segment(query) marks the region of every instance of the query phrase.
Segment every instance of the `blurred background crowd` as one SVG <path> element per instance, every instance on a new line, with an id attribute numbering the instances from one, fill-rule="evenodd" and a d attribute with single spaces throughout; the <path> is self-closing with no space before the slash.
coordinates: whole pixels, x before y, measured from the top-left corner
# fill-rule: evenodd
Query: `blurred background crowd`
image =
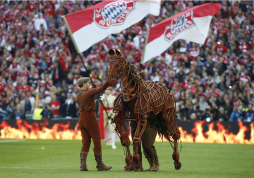
<path id="1" fill-rule="evenodd" d="M 62 118 L 69 119 L 78 118 L 79 114 L 75 98 L 78 92 L 77 79 L 82 76 L 90 76 L 96 86 L 100 86 L 107 78 L 109 56 L 107 53 L 110 48 L 119 49 L 128 61 L 135 65 L 147 80 L 158 81 L 165 85 L 176 98 L 177 116 L 178 120 L 200 120 L 241 121 L 250 122 L 254 120 L 254 1 L 248 0 L 212 1 L 222 3 L 222 9 L 212 20 L 208 37 L 203 45 L 181 40 L 177 41 L 162 54 L 144 64 L 140 64 L 146 37 L 146 30 L 161 21 L 187 9 L 210 1 L 190 1 L 186 0 L 162 1 L 160 15 L 156 17 L 149 15 L 141 21 L 118 34 L 111 35 L 81 54 L 82 59 L 85 63 L 87 71 L 83 66 L 68 33 L 62 17 L 67 14 L 76 12 L 92 6 L 99 2 L 95 0 L 83 1 L 43 0 L 45 1 L 0 1 L 0 119 L 47 119 Z M 117 95 L 120 91 L 119 83 L 116 88 L 112 88 L 112 94 Z M 97 112 L 99 112 L 99 104 L 97 101 L 96 106 Z"/>

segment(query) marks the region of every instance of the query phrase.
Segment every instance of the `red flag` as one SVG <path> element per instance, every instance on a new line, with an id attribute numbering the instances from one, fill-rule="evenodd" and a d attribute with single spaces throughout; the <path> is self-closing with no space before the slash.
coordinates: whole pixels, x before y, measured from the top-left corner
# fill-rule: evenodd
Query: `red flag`
<path id="1" fill-rule="evenodd" d="M 111 34 L 118 33 L 136 23 L 143 19 L 146 15 L 151 14 L 158 17 L 160 10 L 160 0 L 124 0 L 126 1 L 118 0 L 107 0 L 93 6 L 72 14 L 69 14 L 64 17 L 63 18 L 67 26 L 67 28 L 75 45 L 77 51 L 80 53 L 86 50 L 94 44 L 102 40 Z"/>
<path id="2" fill-rule="evenodd" d="M 193 7 L 187 10 L 173 16 L 159 23 L 150 29 L 148 35 L 147 42 L 144 54 L 144 59 L 142 59 L 142 64 L 157 56 L 164 52 L 167 49 L 177 40 L 180 39 L 186 40 L 197 43 L 202 44 L 204 43 L 207 37 L 212 17 L 220 11 L 222 5 L 218 3 L 207 3 L 202 5 Z"/>

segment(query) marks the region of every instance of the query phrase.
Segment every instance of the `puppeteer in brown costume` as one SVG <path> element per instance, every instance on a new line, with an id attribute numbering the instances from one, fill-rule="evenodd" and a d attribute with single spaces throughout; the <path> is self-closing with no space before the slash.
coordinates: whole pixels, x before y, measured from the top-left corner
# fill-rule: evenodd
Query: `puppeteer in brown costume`
<path id="1" fill-rule="evenodd" d="M 159 170 L 159 162 L 157 153 L 156 149 L 154 145 L 158 130 L 159 129 L 155 126 L 158 125 L 158 122 L 154 120 L 153 121 L 151 124 L 149 120 L 149 125 L 146 126 L 148 127 L 145 129 L 143 137 L 150 137 L 150 146 L 153 152 L 154 156 L 155 166 L 154 170 L 157 171 Z M 149 154 L 145 151 L 147 150 L 143 148 L 143 152 L 149 163 L 150 165 L 152 160 L 149 156 Z M 140 72 L 139 74 L 144 80 L 145 78 L 145 74 L 144 72 Z M 144 144 L 143 141 L 142 144 Z M 141 152 L 141 150 L 138 151 Z M 151 168 L 147 169 L 150 170 L 150 169 Z M 134 134 L 133 132 L 132 135 Z M 146 139 L 148 138 L 143 138 Z M 147 126 L 151 126 L 149 127 Z M 132 130 L 134 130 L 133 128 Z"/>
<path id="2" fill-rule="evenodd" d="M 102 160 L 101 140 L 101 136 L 99 126 L 97 122 L 95 108 L 95 95 L 98 94 L 104 90 L 108 87 L 108 82 L 105 82 L 102 86 L 97 88 L 89 89 L 90 84 L 89 82 L 90 78 L 86 77 L 81 77 L 83 78 L 78 79 L 77 83 L 78 85 L 81 89 L 79 93 L 76 97 L 76 101 L 78 104 L 80 112 L 79 125 L 81 131 L 82 139 L 82 146 L 80 155 L 81 163 L 80 167 L 80 171 L 88 171 L 86 163 L 87 154 L 88 154 L 92 138 L 94 145 L 94 153 L 95 159 L 97 163 L 97 170 L 100 171 L 104 170 L 108 170 L 112 168 L 111 166 L 105 166 Z"/>

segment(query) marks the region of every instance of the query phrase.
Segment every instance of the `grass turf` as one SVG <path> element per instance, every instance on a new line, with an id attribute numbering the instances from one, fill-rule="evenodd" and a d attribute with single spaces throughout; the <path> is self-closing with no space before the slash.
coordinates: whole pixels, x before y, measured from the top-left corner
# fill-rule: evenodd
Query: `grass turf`
<path id="1" fill-rule="evenodd" d="M 63 178 L 94 177 L 126 177 L 124 178 L 136 177 L 140 178 L 145 177 L 191 177 L 195 178 L 220 177 L 254 177 L 254 145 L 212 144 L 183 143 L 183 148 L 180 156 L 180 160 L 182 164 L 182 168 L 177 172 L 174 168 L 173 161 L 171 157 L 172 153 L 172 149 L 167 142 L 155 144 L 159 156 L 160 168 L 159 172 L 127 172 L 123 171 L 125 164 L 124 159 L 125 157 L 120 143 L 117 143 L 117 150 L 112 150 L 110 146 L 106 146 L 105 142 L 102 142 L 103 158 L 104 164 L 113 166 L 112 170 L 99 172 L 96 169 L 96 165 L 93 154 L 92 145 L 88 157 L 87 164 L 90 171 L 86 172 L 79 172 L 79 166 L 80 162 L 79 155 L 81 145 L 81 141 L 73 140 L 30 140 L 7 142 L 11 139 L 0 139 L 0 178 L 26 178 L 30 177 L 35 178 L 59 177 Z M 147 160 L 143 157 L 143 168 L 148 168 Z"/>

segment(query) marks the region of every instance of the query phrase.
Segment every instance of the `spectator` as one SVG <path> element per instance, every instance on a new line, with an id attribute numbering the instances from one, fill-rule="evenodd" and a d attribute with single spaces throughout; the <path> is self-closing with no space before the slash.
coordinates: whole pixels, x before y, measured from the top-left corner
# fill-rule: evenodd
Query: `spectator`
<path id="1" fill-rule="evenodd" d="M 216 97 L 216 101 L 215 99 L 216 105 L 220 107 L 220 106 L 224 106 L 225 104 L 224 97 L 224 93 L 222 90 L 219 95 L 219 97 Z"/>
<path id="2" fill-rule="evenodd" d="M 51 109 L 50 110 L 50 105 L 49 104 L 45 104 L 47 105 L 43 106 L 43 109 L 41 113 L 42 119 L 43 120 L 48 120 L 53 118 L 53 113 Z"/>
<path id="3" fill-rule="evenodd" d="M 212 79 L 212 83 L 213 82 L 217 84 L 219 84 L 221 81 L 221 75 L 220 77 L 218 71 L 216 71 L 215 70 L 214 75 Z"/>
<path id="4" fill-rule="evenodd" d="M 61 92 L 61 96 L 58 97 L 58 101 L 60 102 L 59 114 L 60 116 L 64 116 L 64 106 L 66 98 L 65 92 Z"/>
<path id="5" fill-rule="evenodd" d="M 44 93 L 45 101 L 46 104 L 49 104 L 51 102 L 51 98 L 50 93 L 47 89 Z"/>
<path id="6" fill-rule="evenodd" d="M 203 112 L 204 111 L 200 110 L 200 106 L 198 105 L 196 105 L 195 116 L 196 114 L 196 120 L 202 120 L 202 116 Z"/>
<path id="7" fill-rule="evenodd" d="M 67 97 L 64 104 L 63 109 L 64 107 L 63 111 L 64 111 L 63 115 L 64 115 L 66 119 L 71 119 L 76 116 L 76 103 L 72 94 L 68 92 L 67 95 Z"/>
<path id="8" fill-rule="evenodd" d="M 43 30 L 47 31 L 48 27 L 47 26 L 46 20 L 43 18 L 41 12 L 39 15 L 35 15 L 35 18 L 34 22 L 35 28 L 37 32 Z"/>
<path id="9" fill-rule="evenodd" d="M 25 112 L 26 111 L 22 110 L 22 105 L 20 104 L 18 104 L 15 111 L 14 110 L 13 116 L 9 119 L 17 119 L 15 120 L 24 119 L 25 121 L 26 117 Z"/>
<path id="10" fill-rule="evenodd" d="M 185 107 L 185 98 L 181 97 L 183 98 L 179 99 L 179 100 L 176 104 L 177 113 L 179 113 L 179 118 L 183 118 L 184 117 Z"/>
<path id="11" fill-rule="evenodd" d="M 42 119 L 43 105 L 42 103 L 39 103 L 38 108 L 35 108 L 33 115 L 33 119 L 36 120 L 41 120 Z"/>
<path id="12" fill-rule="evenodd" d="M 16 106 L 14 100 L 11 100 L 9 104 L 8 103 L 7 112 L 7 119 L 15 119 L 14 113 L 16 109 Z"/>
<path id="13" fill-rule="evenodd" d="M 224 115 L 225 111 L 223 107 L 221 106 L 218 111 L 217 113 L 216 120 L 223 121 L 228 121 L 229 120 L 225 115 L 225 113 Z"/>
<path id="14" fill-rule="evenodd" d="M 207 107 L 204 111 L 202 115 L 202 119 L 207 121 L 208 122 L 212 121 L 213 119 L 213 114 L 211 112 L 211 108 L 208 104 Z"/>
<path id="15" fill-rule="evenodd" d="M 250 103 L 248 106 L 248 108 L 244 108 L 242 111 L 243 121 L 246 122 L 250 122 L 254 121 L 254 115 L 253 104 Z"/>
<path id="16" fill-rule="evenodd" d="M 24 92 L 22 92 L 22 99 L 20 103 L 22 103 L 23 109 L 22 110 L 26 113 L 24 114 L 28 114 L 31 113 L 32 109 L 32 106 L 29 98 L 28 98 L 26 93 Z"/>
<path id="17" fill-rule="evenodd" d="M 7 118 L 7 114 L 6 109 L 7 105 L 2 96 L 1 94 L 0 97 L 0 119 L 6 119 Z"/>
<path id="18" fill-rule="evenodd" d="M 199 106 L 201 111 L 205 111 L 206 107 L 207 109 L 208 104 L 205 99 L 205 96 L 202 95 L 201 97 L 201 101 L 199 102 Z"/>
<path id="19" fill-rule="evenodd" d="M 2 110 L 6 110 L 6 109 L 8 105 L 6 102 L 6 101 L 2 95 L 0 95 L 0 107 Z"/>
<path id="20" fill-rule="evenodd" d="M 184 114 L 183 119 L 185 120 L 189 120 L 193 118 L 190 117 L 193 112 L 194 112 L 193 108 L 193 104 L 192 104 L 191 100 L 187 100 L 186 103 Z"/>
<path id="21" fill-rule="evenodd" d="M 179 71 L 177 75 L 176 74 L 176 78 L 178 78 L 180 83 L 182 83 L 185 79 L 185 75 L 183 71 L 183 67 L 179 67 Z"/>
<path id="22" fill-rule="evenodd" d="M 52 77 L 53 85 L 57 87 L 59 87 L 61 84 L 61 82 L 63 78 L 62 71 L 61 67 L 60 67 L 58 62 L 54 62 L 52 73 Z"/>
<path id="23" fill-rule="evenodd" d="M 29 99 L 31 106 L 31 111 L 33 111 L 34 110 L 35 98 L 31 96 L 31 92 L 29 91 L 27 91 L 26 96 L 27 94 L 27 99 Z"/>
<path id="24" fill-rule="evenodd" d="M 60 102 L 55 99 L 57 99 L 55 94 L 54 96 L 53 94 L 52 98 L 52 102 L 51 100 L 50 105 L 51 109 L 53 112 L 54 117 L 58 117 L 59 113 L 60 106 Z"/>
<path id="25" fill-rule="evenodd" d="M 4 82 L 2 76 L 0 76 L 0 93 L 1 95 L 4 91 L 4 87 L 7 86 L 6 82 Z"/>
<path id="26" fill-rule="evenodd" d="M 228 121 L 232 112 L 233 112 L 233 107 L 231 103 L 230 104 L 230 99 L 228 98 L 226 98 L 225 103 L 226 103 L 224 107 L 225 111 L 226 121 Z"/>
<path id="27" fill-rule="evenodd" d="M 238 110 L 236 106 L 234 106 L 233 112 L 231 114 L 229 121 L 233 122 L 234 121 L 238 122 L 242 121 L 242 107 L 240 107 L 242 106 L 238 107 Z"/>

